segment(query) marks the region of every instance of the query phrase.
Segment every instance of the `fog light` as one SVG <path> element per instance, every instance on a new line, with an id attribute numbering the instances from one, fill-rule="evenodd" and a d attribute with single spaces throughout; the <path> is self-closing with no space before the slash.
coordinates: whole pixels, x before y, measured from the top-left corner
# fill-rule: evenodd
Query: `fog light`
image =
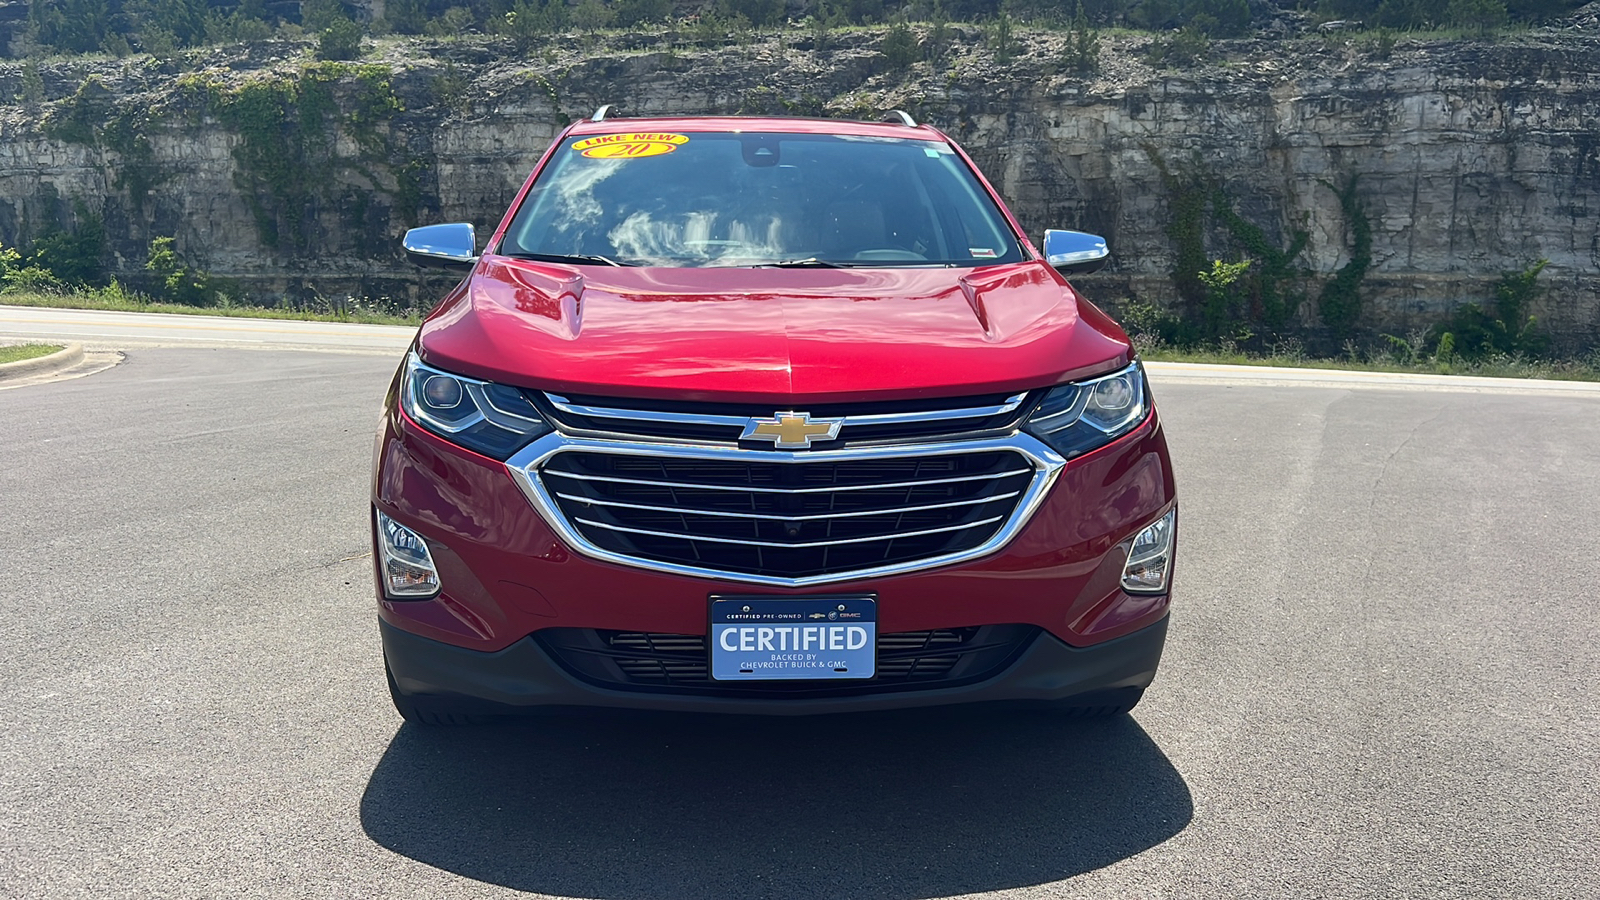
<path id="1" fill-rule="evenodd" d="M 434 596 L 440 590 L 440 580 L 427 545 L 420 535 L 378 511 L 376 517 L 380 563 L 380 577 L 386 595 L 397 598 L 420 599 Z"/>
<path id="2" fill-rule="evenodd" d="M 1176 509 L 1174 509 L 1138 533 L 1132 544 L 1121 582 L 1125 591 L 1136 593 L 1161 593 L 1167 589 L 1172 556 Z"/>

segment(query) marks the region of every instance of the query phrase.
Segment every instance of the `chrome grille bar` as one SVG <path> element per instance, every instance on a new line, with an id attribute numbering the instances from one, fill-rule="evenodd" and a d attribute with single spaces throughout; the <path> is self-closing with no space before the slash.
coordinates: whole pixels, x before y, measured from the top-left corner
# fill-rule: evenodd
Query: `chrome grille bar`
<path id="1" fill-rule="evenodd" d="M 832 493 L 847 491 L 897 489 L 938 484 L 948 484 L 1001 478 L 1030 473 L 1031 469 L 1016 469 L 1000 473 L 880 484 L 852 485 L 832 485 L 804 488 L 777 488 L 749 485 L 720 485 L 624 478 L 550 470 L 543 471 L 541 475 L 592 481 L 599 481 L 669 488 L 781 494 Z"/>
<path id="2" fill-rule="evenodd" d="M 1026 393 L 1020 393 L 1007 398 L 1003 404 L 984 407 L 885 414 L 852 415 L 844 417 L 843 427 L 873 424 L 897 424 L 977 418 L 984 418 L 1012 412 L 1026 399 Z"/>
<path id="3" fill-rule="evenodd" d="M 677 412 L 581 404 L 573 402 L 564 396 L 546 393 L 546 398 L 557 411 L 585 417 L 678 424 L 742 427 L 750 420 L 748 416 L 703 413 Z M 993 405 L 880 414 L 847 415 L 842 418 L 842 429 L 853 426 L 905 424 L 990 417 L 1009 413 L 1017 409 L 1027 397 L 1026 391 L 1007 397 L 1003 403 Z"/>
<path id="4" fill-rule="evenodd" d="M 727 538 L 659 531 L 621 526 L 580 518 L 574 520 L 582 524 L 620 532 L 701 542 L 790 549 L 802 549 L 895 540 L 965 530 L 1001 521 L 1005 516 L 996 516 L 973 522 L 916 531 L 835 540 L 792 543 Z"/>
<path id="5" fill-rule="evenodd" d="M 558 411 L 586 417 L 631 420 L 681 424 L 729 426 L 742 428 L 749 420 L 749 416 L 741 416 L 654 411 L 650 410 L 592 406 L 572 403 L 565 397 L 547 393 L 546 398 Z"/>
<path id="6" fill-rule="evenodd" d="M 686 515 L 697 515 L 790 522 L 816 521 L 843 518 L 882 516 L 983 504 L 1012 498 L 1020 495 L 1022 491 L 1011 491 L 1006 493 L 944 503 L 842 512 L 831 512 L 803 515 L 783 515 L 712 510 L 684 507 L 668 507 L 630 503 L 586 497 L 558 492 L 555 496 L 580 503 Z"/>

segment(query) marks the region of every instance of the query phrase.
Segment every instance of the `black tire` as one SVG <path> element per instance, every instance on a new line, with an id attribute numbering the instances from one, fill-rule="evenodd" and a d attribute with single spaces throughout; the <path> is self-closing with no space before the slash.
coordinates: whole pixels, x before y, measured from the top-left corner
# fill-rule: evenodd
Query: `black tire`
<path id="1" fill-rule="evenodd" d="M 1138 705 L 1144 693 L 1144 688 L 1127 688 L 1074 697 L 1061 702 L 1057 714 L 1071 718 L 1090 719 L 1107 718 L 1128 713 Z"/>
<path id="2" fill-rule="evenodd" d="M 421 726 L 457 726 L 481 724 L 489 720 L 486 716 L 469 714 L 452 710 L 443 702 L 435 698 L 422 699 L 400 690 L 386 662 L 385 668 L 387 682 L 393 704 L 400 716 L 408 723 Z"/>

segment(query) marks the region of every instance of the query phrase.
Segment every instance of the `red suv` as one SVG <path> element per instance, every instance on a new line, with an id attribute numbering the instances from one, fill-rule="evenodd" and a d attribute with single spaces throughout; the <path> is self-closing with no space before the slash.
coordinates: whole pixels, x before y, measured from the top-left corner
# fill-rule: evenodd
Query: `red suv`
<path id="1" fill-rule="evenodd" d="M 1081 232 L 1046 231 L 1041 254 L 959 146 L 901 112 L 892 123 L 766 118 L 607 119 L 604 111 L 563 131 L 538 164 L 480 256 L 470 224 L 414 228 L 404 241 L 413 260 L 468 271 L 426 320 L 392 385 L 376 450 L 372 517 L 382 641 L 394 703 L 407 721 L 446 724 L 509 711 L 589 707 L 774 714 L 827 713 L 1002 701 L 1101 715 L 1131 709 L 1154 676 L 1164 643 L 1177 524 L 1169 454 L 1143 371 L 1124 332 L 1062 277 L 1104 265 L 1106 242 Z"/>

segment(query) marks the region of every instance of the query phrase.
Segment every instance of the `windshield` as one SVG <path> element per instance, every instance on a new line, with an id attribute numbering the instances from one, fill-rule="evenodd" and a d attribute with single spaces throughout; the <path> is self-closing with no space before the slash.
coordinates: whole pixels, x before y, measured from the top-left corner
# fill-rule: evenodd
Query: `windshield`
<path id="1" fill-rule="evenodd" d="M 596 264 L 671 266 L 974 266 L 1022 260 L 1017 238 L 966 163 L 944 142 L 892 138 L 776 133 L 625 133 L 564 140 L 519 209 L 500 246 L 501 254 Z"/>

